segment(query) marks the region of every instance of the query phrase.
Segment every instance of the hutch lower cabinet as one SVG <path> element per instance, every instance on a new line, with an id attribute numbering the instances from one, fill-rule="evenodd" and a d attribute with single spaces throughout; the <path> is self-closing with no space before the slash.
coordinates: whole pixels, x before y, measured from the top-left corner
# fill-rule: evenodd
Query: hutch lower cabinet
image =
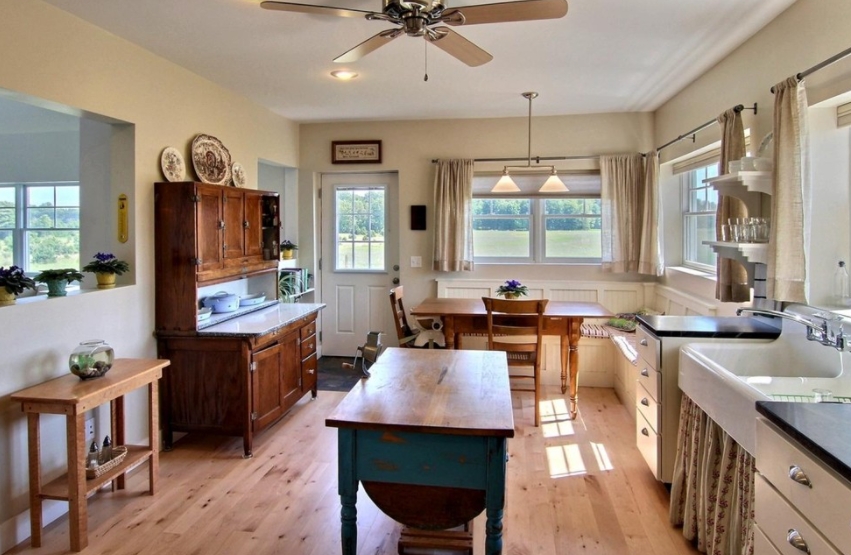
<path id="1" fill-rule="evenodd" d="M 203 330 L 193 336 L 169 335 L 158 334 L 158 351 L 160 356 L 171 360 L 169 371 L 164 373 L 161 389 L 164 443 L 167 450 L 171 448 L 175 431 L 242 435 L 245 458 L 252 456 L 253 436 L 277 421 L 308 391 L 316 398 L 316 348 L 315 333 L 318 308 L 311 305 L 278 305 L 240 318 L 244 320 L 282 312 L 297 310 L 302 314 L 281 327 L 268 332 L 248 333 L 211 332 L 208 336 Z"/>

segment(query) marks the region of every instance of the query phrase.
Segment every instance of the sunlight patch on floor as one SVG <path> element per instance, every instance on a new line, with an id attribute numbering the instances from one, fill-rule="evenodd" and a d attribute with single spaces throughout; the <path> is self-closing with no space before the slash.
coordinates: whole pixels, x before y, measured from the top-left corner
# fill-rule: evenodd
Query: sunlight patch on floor
<path id="1" fill-rule="evenodd" d="M 541 418 L 541 428 L 544 438 L 575 435 L 574 424 L 570 417 L 568 408 L 568 404 L 564 398 L 556 398 L 549 400 L 542 400 L 539 405 L 539 409 Z"/>
<path id="2" fill-rule="evenodd" d="M 548 447 L 546 449 L 550 478 L 558 478 L 588 473 L 587 472 L 586 466 L 579 449 L 579 445 L 574 444 Z"/>
<path id="3" fill-rule="evenodd" d="M 613 470 L 613 466 L 604 445 L 600 443 L 590 442 L 591 448 L 594 454 L 599 468 L 604 471 Z"/>

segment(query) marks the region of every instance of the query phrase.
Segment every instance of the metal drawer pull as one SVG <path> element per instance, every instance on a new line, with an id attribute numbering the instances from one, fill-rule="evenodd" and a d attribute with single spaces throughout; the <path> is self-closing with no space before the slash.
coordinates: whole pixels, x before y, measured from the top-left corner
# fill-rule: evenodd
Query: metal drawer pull
<path id="1" fill-rule="evenodd" d="M 806 542 L 801 536 L 797 530 L 793 529 L 789 529 L 787 536 L 787 542 L 795 548 L 805 553 L 810 554 L 810 551 Z"/>
<path id="2" fill-rule="evenodd" d="M 650 405 L 648 400 L 646 397 L 641 399 L 640 403 L 645 406 L 649 407 Z"/>
<path id="3" fill-rule="evenodd" d="M 802 469 L 798 465 L 794 465 L 789 467 L 789 478 L 798 483 L 807 487 L 812 488 L 812 484 L 808 477 Z"/>
<path id="4" fill-rule="evenodd" d="M 646 427 L 641 429 L 641 433 L 646 436 L 649 437 L 650 434 L 649 433 Z"/>
<path id="5" fill-rule="evenodd" d="M 648 346 L 648 343 L 646 339 L 641 339 L 639 342 L 640 345 L 643 346 Z"/>
<path id="6" fill-rule="evenodd" d="M 311 375 L 315 373 L 315 369 L 312 369 L 312 368 L 308 370 L 308 374 L 312 374 Z"/>
<path id="7" fill-rule="evenodd" d="M 640 374 L 645 377 L 649 377 L 649 372 L 647 368 L 645 368 L 641 370 Z"/>

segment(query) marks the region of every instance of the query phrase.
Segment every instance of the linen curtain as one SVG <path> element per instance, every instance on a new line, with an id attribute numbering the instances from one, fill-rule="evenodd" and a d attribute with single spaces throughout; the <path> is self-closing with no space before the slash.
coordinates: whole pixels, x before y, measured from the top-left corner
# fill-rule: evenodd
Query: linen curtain
<path id="1" fill-rule="evenodd" d="M 683 527 L 683 536 L 696 543 L 698 551 L 713 555 L 753 555 L 753 535 L 755 494 L 754 485 L 755 459 L 707 416 L 705 412 L 687 396 L 683 394 L 680 415 L 677 454 L 672 484 L 669 517 L 672 524 Z"/>
<path id="2" fill-rule="evenodd" d="M 472 190 L 474 161 L 470 159 L 438 160 L 435 177 L 434 194 L 436 215 L 435 220 L 435 235 L 433 259 L 433 270 L 442 272 L 469 271 L 474 270 L 472 227 Z"/>
<path id="3" fill-rule="evenodd" d="M 661 228 L 659 202 L 659 163 L 657 150 L 653 150 L 645 155 L 644 161 L 643 200 L 642 199 L 643 209 L 641 224 L 641 233 L 639 249 L 639 255 L 638 272 L 642 274 L 662 276 L 664 268 L 659 237 L 659 229 Z"/>
<path id="4" fill-rule="evenodd" d="M 807 130 L 807 101 L 805 84 L 793 76 L 775 86 L 774 127 L 774 169 L 772 202 L 772 220 L 768 249 L 767 297 L 774 300 L 807 303 L 808 292 L 807 255 L 806 249 L 810 242 L 810 224 L 809 220 L 811 196 L 808 160 Z"/>
<path id="5" fill-rule="evenodd" d="M 742 265 L 731 259 L 718 256 L 716 262 L 716 298 L 723 302 L 746 302 L 750 300 L 750 289 L 746 270 Z M 721 153 L 719 175 L 727 172 L 728 162 L 741 159 L 746 153 L 744 130 L 740 112 L 730 109 L 718 116 L 717 121 L 722 127 Z M 746 207 L 742 201 L 734 197 L 719 194 L 718 206 L 716 212 L 716 240 L 722 241 L 721 226 L 728 223 L 730 218 L 742 218 L 748 216 Z"/>
<path id="6" fill-rule="evenodd" d="M 640 264 L 643 216 L 645 199 L 642 193 L 644 177 L 643 158 L 639 153 L 626 155 L 606 155 L 600 157 L 601 175 L 602 270 L 617 273 L 638 271 Z"/>

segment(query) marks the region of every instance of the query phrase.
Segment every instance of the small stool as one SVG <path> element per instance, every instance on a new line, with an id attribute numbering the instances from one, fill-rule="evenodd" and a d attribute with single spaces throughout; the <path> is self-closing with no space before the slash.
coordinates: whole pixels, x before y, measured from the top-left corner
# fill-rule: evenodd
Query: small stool
<path id="1" fill-rule="evenodd" d="M 441 530 L 422 530 L 403 526 L 398 544 L 398 551 L 399 555 L 409 554 L 408 549 L 435 549 L 473 555 L 473 545 L 472 520 L 464 525 L 463 529 Z"/>

